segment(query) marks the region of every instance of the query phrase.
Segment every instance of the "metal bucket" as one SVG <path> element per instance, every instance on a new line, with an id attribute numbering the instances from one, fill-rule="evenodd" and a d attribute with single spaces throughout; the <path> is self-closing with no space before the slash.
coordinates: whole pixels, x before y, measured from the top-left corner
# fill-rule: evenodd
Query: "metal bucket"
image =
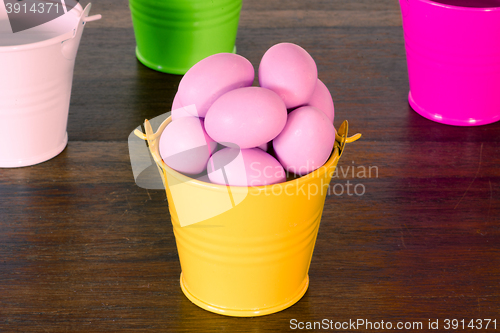
<path id="1" fill-rule="evenodd" d="M 60 153 L 65 148 L 68 139 L 66 131 L 75 59 L 85 23 L 100 18 L 100 14 L 88 18 L 91 5 L 89 3 L 84 10 L 78 3 L 73 9 L 51 21 L 13 34 L 8 19 L 7 10 L 2 1 L 0 7 L 0 167 L 19 167 L 37 164 L 52 158 Z"/>
<path id="2" fill-rule="evenodd" d="M 226 53 L 235 52 L 235 43 L 242 0 L 164 0 L 160 1 L 140 0 L 129 0 L 137 46 L 136 51 L 137 58 L 146 66 L 158 71 L 175 74 L 185 74 L 189 68 L 201 60 L 215 53 Z"/>
<path id="3" fill-rule="evenodd" d="M 463 4 L 474 3 L 469 0 L 399 0 L 402 13 L 410 88 L 409 101 L 412 108 L 421 115 L 434 121 L 451 125 L 468 126 L 488 124 L 500 120 L 500 0 L 477 0 L 474 7 L 450 5 L 450 3 Z"/>
<path id="4" fill-rule="evenodd" d="M 331 178 L 347 142 L 356 141 L 360 135 L 347 139 L 347 122 L 343 123 L 337 134 L 334 150 L 325 165 L 305 176 L 274 185 L 251 187 L 222 186 L 193 179 L 177 172 L 163 162 L 158 151 L 158 143 L 161 134 L 172 119 L 168 117 L 154 134 L 149 121 L 145 123 L 146 134 L 136 131 L 136 135 L 148 141 L 150 152 L 160 171 L 166 191 L 182 271 L 180 282 L 182 290 L 188 299 L 203 309 L 223 315 L 244 317 L 271 314 L 292 306 L 303 296 L 309 285 L 308 272 L 312 257 L 326 196 Z"/>

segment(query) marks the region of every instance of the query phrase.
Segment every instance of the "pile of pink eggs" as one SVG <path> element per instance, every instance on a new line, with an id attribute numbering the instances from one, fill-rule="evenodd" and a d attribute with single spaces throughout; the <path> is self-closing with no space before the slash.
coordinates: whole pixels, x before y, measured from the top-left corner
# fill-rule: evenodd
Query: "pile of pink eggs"
<path id="1" fill-rule="evenodd" d="M 197 63 L 185 74 L 180 83 L 172 107 L 171 123 L 164 129 L 159 142 L 160 155 L 167 165 L 178 172 L 191 176 L 208 174 L 206 181 L 216 184 L 236 186 L 260 186 L 285 182 L 288 175 L 303 176 L 322 166 L 330 156 L 335 142 L 334 105 L 329 89 L 318 78 L 317 67 L 311 55 L 300 46 L 290 43 L 279 43 L 267 50 L 260 63 L 258 71 L 259 86 L 253 86 L 255 72 L 251 63 L 245 58 L 236 54 L 222 53 L 210 56 Z"/>

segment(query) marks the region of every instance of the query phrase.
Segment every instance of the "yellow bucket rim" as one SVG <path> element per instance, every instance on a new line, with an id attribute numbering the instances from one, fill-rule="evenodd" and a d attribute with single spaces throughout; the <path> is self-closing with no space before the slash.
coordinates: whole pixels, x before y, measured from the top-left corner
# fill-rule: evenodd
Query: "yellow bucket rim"
<path id="1" fill-rule="evenodd" d="M 265 192 L 276 186 L 288 186 L 296 181 L 296 185 L 309 182 L 311 178 L 321 177 L 333 167 L 336 166 L 344 150 L 346 144 L 358 140 L 362 135 L 358 133 L 351 137 L 347 137 L 348 131 L 348 120 L 344 121 L 336 132 L 335 142 L 332 154 L 324 165 L 306 175 L 280 183 L 268 185 L 247 187 L 223 185 L 209 183 L 192 178 L 181 173 L 171 168 L 164 162 L 159 153 L 159 140 L 163 131 L 172 121 L 171 115 L 161 123 L 156 132 L 154 132 L 150 123 L 146 118 L 144 125 L 146 134 L 137 129 L 134 132 L 136 136 L 148 142 L 149 149 L 152 156 L 159 169 L 165 188 L 167 189 L 166 173 L 174 177 L 181 182 L 188 182 L 196 187 L 226 192 L 229 188 L 234 193 L 248 193 L 249 190 L 253 193 L 258 193 Z"/>

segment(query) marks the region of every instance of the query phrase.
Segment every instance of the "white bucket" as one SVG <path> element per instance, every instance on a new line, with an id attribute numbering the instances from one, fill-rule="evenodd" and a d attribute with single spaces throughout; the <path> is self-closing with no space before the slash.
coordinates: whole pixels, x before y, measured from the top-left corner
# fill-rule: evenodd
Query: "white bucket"
<path id="1" fill-rule="evenodd" d="M 87 5 L 84 10 L 79 3 L 65 14 L 41 25 L 16 33 L 12 32 L 4 2 L 0 0 L 0 167 L 21 167 L 41 163 L 58 155 L 67 145 L 67 123 L 75 59 L 85 22 L 99 19 L 101 15 L 88 16 L 91 5 Z"/>

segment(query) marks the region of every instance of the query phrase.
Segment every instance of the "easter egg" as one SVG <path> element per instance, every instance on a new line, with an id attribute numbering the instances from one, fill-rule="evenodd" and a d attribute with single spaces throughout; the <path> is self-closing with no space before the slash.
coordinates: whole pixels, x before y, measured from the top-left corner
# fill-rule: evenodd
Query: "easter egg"
<path id="1" fill-rule="evenodd" d="M 207 134 L 204 129 L 203 121 L 195 117 L 184 117 L 172 122 L 164 129 L 159 142 L 159 148 L 160 156 L 167 165 L 176 171 L 187 174 L 198 174 L 205 170 L 207 162 L 217 145 Z"/>
<path id="2" fill-rule="evenodd" d="M 286 124 L 287 114 L 287 110 L 284 103 L 278 95 L 272 91 L 261 87 L 247 87 L 233 90 L 223 95 L 213 103 L 206 115 L 205 120 L 205 124 L 206 130 L 212 139 L 225 145 L 228 143 L 236 144 L 241 149 L 257 147 L 275 138 L 282 130 Z"/>
<path id="3" fill-rule="evenodd" d="M 274 184 L 286 181 L 286 175 L 284 169 L 276 159 L 267 153 L 258 148 L 243 149 L 233 148 L 225 148 L 213 154 L 208 162 L 207 167 L 208 177 L 212 183 L 223 185 L 238 186 L 260 186 Z"/>
<path id="4" fill-rule="evenodd" d="M 332 151 L 335 139 L 335 130 L 333 125 L 329 118 L 320 110 L 311 106 L 304 106 L 293 111 L 288 115 L 288 119 L 284 129 L 273 141 L 273 147 L 278 159 L 286 171 L 302 176 L 307 174 L 323 165 L 328 159 Z"/>
<path id="5" fill-rule="evenodd" d="M 265 53 L 260 63 L 258 72 L 260 86 L 274 91 L 281 97 L 288 109 L 298 107 L 307 104 L 313 94 L 318 78 L 316 65 L 312 57 L 301 47 L 295 44 L 289 43 L 281 43 L 273 46 Z"/>
<path id="6" fill-rule="evenodd" d="M 326 86 L 322 81 L 318 79 L 316 85 L 315 89 L 307 105 L 315 107 L 322 111 L 331 121 L 333 124 L 334 118 L 334 104 L 330 92 Z"/>
<path id="7" fill-rule="evenodd" d="M 258 148 L 260 148 L 262 150 L 267 152 L 269 150 L 270 144 L 271 143 L 267 142 L 266 143 L 259 145 Z"/>
<path id="8" fill-rule="evenodd" d="M 195 103 L 198 114 L 193 114 L 203 118 L 213 102 L 225 93 L 231 90 L 252 85 L 254 78 L 254 69 L 251 63 L 245 57 L 230 53 L 218 53 L 210 56 L 200 61 L 190 68 L 180 81 L 177 93 L 180 105 L 185 106 Z"/>
<path id="9" fill-rule="evenodd" d="M 183 106 L 180 102 L 179 94 L 176 93 L 176 95 L 174 97 L 171 110 L 177 109 L 183 107 Z"/>
<path id="10" fill-rule="evenodd" d="M 173 122 L 174 121 L 180 118 L 190 117 L 199 118 L 197 117 L 192 115 L 196 113 L 196 109 L 194 105 L 188 105 L 190 106 L 183 107 L 173 108 L 171 112 L 171 117 Z"/>

